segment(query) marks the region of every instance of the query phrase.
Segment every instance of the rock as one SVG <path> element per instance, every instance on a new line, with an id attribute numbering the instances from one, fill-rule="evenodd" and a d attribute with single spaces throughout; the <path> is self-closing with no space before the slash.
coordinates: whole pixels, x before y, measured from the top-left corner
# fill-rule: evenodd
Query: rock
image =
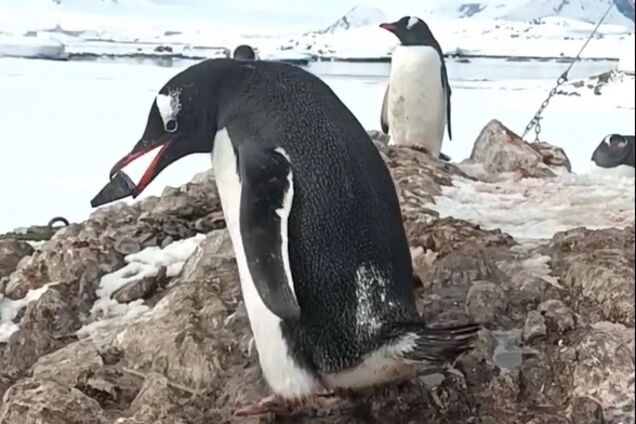
<path id="1" fill-rule="evenodd" d="M 125 256 L 131 254 L 139 252 L 141 248 L 139 241 L 133 239 L 128 237 L 124 237 L 115 241 L 114 246 L 114 250 L 118 253 Z"/>
<path id="2" fill-rule="evenodd" d="M 119 303 L 128 303 L 138 299 L 146 299 L 154 295 L 158 288 L 163 287 L 167 284 L 166 267 L 161 267 L 156 276 L 145 277 L 140 279 L 131 281 L 114 292 L 111 297 Z"/>
<path id="3" fill-rule="evenodd" d="M 9 281 L 9 277 L 0 277 L 0 297 L 4 295 L 5 288 Z"/>
<path id="4" fill-rule="evenodd" d="M 506 295 L 502 289 L 497 285 L 488 281 L 475 281 L 468 291 L 465 303 L 466 314 L 478 323 L 487 324 L 494 322 L 501 313 L 505 311 L 506 307 Z"/>
<path id="5" fill-rule="evenodd" d="M 10 239 L 0 240 L 0 279 L 7 277 L 14 271 L 22 258 L 33 254 L 34 250 L 27 242 Z"/>
<path id="6" fill-rule="evenodd" d="M 553 299 L 544 302 L 539 305 L 538 310 L 541 315 L 544 319 L 544 323 L 551 333 L 563 334 L 567 331 L 575 329 L 575 316 L 571 309 L 564 304 L 559 300 Z"/>
<path id="7" fill-rule="evenodd" d="M 544 337 L 547 335 L 547 331 L 544 317 L 540 313 L 536 311 L 530 311 L 527 316 L 526 321 L 524 325 L 522 339 L 527 343 L 532 343 L 536 339 Z"/>
<path id="8" fill-rule="evenodd" d="M 590 397 L 599 401 L 603 408 L 603 415 L 608 422 L 635 423 L 634 410 L 635 406 L 634 393 L 634 375 L 635 371 L 634 360 L 634 328 L 607 322 L 595 323 L 592 328 L 582 333 L 576 344 L 576 360 L 573 364 L 573 372 L 572 379 L 573 391 L 571 395 L 575 397 Z"/>
<path id="9" fill-rule="evenodd" d="M 0 369 L 4 368 L 20 374 L 24 372 L 41 356 L 58 349 L 66 343 L 74 339 L 73 333 L 81 326 L 77 307 L 73 306 L 70 293 L 64 291 L 64 287 L 60 285 L 50 287 L 36 300 L 30 302 L 14 322 L 19 322 L 19 329 L 9 337 L 2 356 L 0 354 Z"/>
<path id="10" fill-rule="evenodd" d="M 515 172 L 524 177 L 553 177 L 561 169 L 570 171 L 570 163 L 563 150 L 545 143 L 529 144 L 497 120 L 491 120 L 482 130 L 474 144 L 470 159 L 483 165 L 486 171 L 493 174 L 497 174 L 505 172 Z"/>
<path id="11" fill-rule="evenodd" d="M 577 397 L 571 404 L 572 411 L 570 417 L 573 423 L 580 424 L 606 424 L 603 414 L 602 406 L 596 401 L 588 397 Z"/>
<path id="12" fill-rule="evenodd" d="M 553 272 L 569 292 L 571 304 L 568 305 L 590 322 L 605 320 L 622 323 L 628 326 L 633 326 L 635 321 L 634 290 L 635 265 L 634 256 L 634 228 L 591 230 L 579 228 L 555 234 L 548 248 Z"/>
<path id="13" fill-rule="evenodd" d="M 4 404 L 0 412 L 0 424 L 106 424 L 110 422 L 105 415 L 98 402 L 86 396 L 76 389 L 63 386 L 51 381 L 43 381 L 31 379 L 25 379 L 12 386 L 4 395 Z"/>

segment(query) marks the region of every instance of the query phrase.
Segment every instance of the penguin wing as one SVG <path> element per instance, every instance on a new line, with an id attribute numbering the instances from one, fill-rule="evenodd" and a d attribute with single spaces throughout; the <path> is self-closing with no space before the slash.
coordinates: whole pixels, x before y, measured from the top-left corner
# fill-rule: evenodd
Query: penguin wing
<path id="1" fill-rule="evenodd" d="M 300 308 L 296 298 L 289 263 L 287 222 L 293 201 L 293 175 L 290 162 L 282 148 L 270 149 L 257 147 L 252 144 L 239 147 L 239 171 L 241 182 L 241 189 L 239 225 L 248 268 L 259 296 L 267 308 L 282 319 L 294 319 L 300 317 Z"/>
<path id="2" fill-rule="evenodd" d="M 387 85 L 383 100 L 381 112 L 381 125 L 382 131 L 386 134 L 388 134 L 389 129 L 388 118 L 388 101 L 389 89 L 389 85 Z"/>
<path id="3" fill-rule="evenodd" d="M 442 85 L 444 89 L 446 96 L 446 101 L 447 123 L 447 127 L 449 138 L 452 141 L 451 124 L 451 88 L 448 80 L 448 76 L 447 71 L 443 57 L 442 58 L 442 67 L 441 71 L 442 77 Z"/>

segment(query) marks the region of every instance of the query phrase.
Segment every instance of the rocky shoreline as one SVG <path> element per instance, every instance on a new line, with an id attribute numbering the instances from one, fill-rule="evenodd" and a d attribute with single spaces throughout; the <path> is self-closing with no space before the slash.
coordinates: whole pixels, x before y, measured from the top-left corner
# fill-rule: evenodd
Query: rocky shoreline
<path id="1" fill-rule="evenodd" d="M 456 366 L 466 377 L 451 375 L 434 383 L 423 379 L 326 399 L 319 409 L 307 409 L 301 416 L 236 418 L 231 415 L 238 404 L 269 393 L 260 373 L 238 284 L 238 274 L 211 173 L 200 174 L 189 183 L 130 205 L 121 204 L 96 210 L 86 221 L 63 228 L 36 250 L 23 241 L 0 240 L 0 313 L 14 315 L 0 324 L 16 327 L 0 345 L 0 424 L 145 424 L 254 423 L 265 422 L 327 424 L 374 423 L 584 423 L 589 424 L 634 423 L 634 274 L 635 266 L 633 209 L 626 225 L 597 229 L 575 227 L 554 233 L 551 238 L 528 240 L 439 212 L 439 197 L 459 181 L 494 181 L 504 172 L 515 178 L 551 179 L 570 170 L 564 151 L 547 144 L 528 145 L 495 120 L 479 136 L 470 159 L 482 169 L 439 162 L 411 147 L 390 147 L 375 141 L 396 182 L 418 281 L 416 290 L 420 313 L 432 324 L 471 318 L 484 324 L 476 350 L 461 358 Z"/>

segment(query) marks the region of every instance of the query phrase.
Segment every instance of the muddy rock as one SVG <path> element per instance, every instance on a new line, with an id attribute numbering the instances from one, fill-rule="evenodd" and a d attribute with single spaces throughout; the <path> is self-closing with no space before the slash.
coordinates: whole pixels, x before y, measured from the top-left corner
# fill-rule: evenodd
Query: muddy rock
<path id="1" fill-rule="evenodd" d="M 569 161 L 563 150 L 545 143 L 529 144 L 497 120 L 491 120 L 482 130 L 474 144 L 470 159 L 475 162 L 482 164 L 486 171 L 493 174 L 508 172 L 518 173 L 521 177 L 552 177 L 562 170 L 567 172 L 571 169 Z"/>
<path id="2" fill-rule="evenodd" d="M 411 221 L 430 221 L 440 215 L 430 207 L 434 202 L 434 197 L 441 194 L 442 186 L 451 186 L 451 179 L 453 175 L 467 177 L 459 168 L 454 165 L 434 159 L 425 152 L 414 146 L 387 146 L 377 142 L 375 144 L 388 166 L 394 181 L 400 203 L 405 224 Z"/>
<path id="3" fill-rule="evenodd" d="M 540 313 L 536 311 L 532 311 L 528 313 L 526 321 L 524 325 L 523 332 L 523 338 L 524 342 L 528 343 L 532 343 L 536 339 L 544 337 L 547 335 L 547 331 L 544 317 Z"/>
<path id="4" fill-rule="evenodd" d="M 635 294 L 634 289 L 635 266 L 634 255 L 634 228 L 591 230 L 579 228 L 555 234 L 549 247 L 553 272 L 558 276 L 563 286 L 570 292 L 570 307 L 590 322 L 605 320 L 624 324 L 633 327 L 635 319 L 634 298 Z"/>
<path id="5" fill-rule="evenodd" d="M 4 404 L 0 412 L 0 424 L 107 424 L 108 420 L 99 404 L 94 400 L 86 396 L 76 389 L 63 386 L 51 381 L 45 381 L 30 379 L 25 379 L 12 386 L 4 395 Z"/>
<path id="6" fill-rule="evenodd" d="M 506 309 L 506 296 L 504 292 L 498 285 L 488 281 L 474 281 L 466 296 L 465 305 L 466 314 L 474 321 L 483 325 L 487 325 L 495 321 L 500 314 Z"/>
<path id="7" fill-rule="evenodd" d="M 0 240 L 0 279 L 9 276 L 16 268 L 21 259 L 34 253 L 34 250 L 28 243 L 21 241 L 10 239 Z"/>
<path id="8" fill-rule="evenodd" d="M 154 295 L 158 289 L 165 287 L 168 283 L 168 279 L 166 275 L 167 267 L 161 267 L 156 276 L 145 277 L 140 279 L 131 281 L 126 284 L 117 290 L 112 294 L 112 298 L 121 303 L 128 303 L 138 299 L 146 299 Z"/>
<path id="9" fill-rule="evenodd" d="M 553 299 L 542 303 L 539 305 L 538 310 L 539 314 L 544 318 L 544 323 L 551 333 L 562 334 L 575 328 L 576 322 L 575 316 L 572 310 L 559 300 Z"/>
<path id="10" fill-rule="evenodd" d="M 591 398 L 587 397 L 577 397 L 572 403 L 572 411 L 570 417 L 573 422 L 579 424 L 605 424 L 606 422 L 604 418 L 602 407 L 598 402 Z"/>

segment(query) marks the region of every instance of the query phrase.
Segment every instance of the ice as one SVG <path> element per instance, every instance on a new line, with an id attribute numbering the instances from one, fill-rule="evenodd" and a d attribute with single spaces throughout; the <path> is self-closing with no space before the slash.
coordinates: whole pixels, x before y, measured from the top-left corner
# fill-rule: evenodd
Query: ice
<path id="1" fill-rule="evenodd" d="M 160 267 L 167 267 L 167 277 L 173 277 L 179 274 L 185 262 L 192 254 L 205 237 L 200 234 L 190 238 L 173 242 L 163 248 L 157 247 L 149 247 L 137 253 L 126 256 L 125 260 L 127 264 L 123 267 L 101 278 L 96 294 L 98 297 L 91 310 L 89 323 L 78 330 L 78 335 L 83 336 L 91 335 L 98 329 L 103 329 L 139 317 L 151 309 L 140 299 L 126 304 L 122 304 L 111 298 L 116 291 L 128 283 L 142 278 L 156 276 Z"/>
<path id="2" fill-rule="evenodd" d="M 26 307 L 31 302 L 39 299 L 48 289 L 52 284 L 48 284 L 37 289 L 29 290 L 24 298 L 16 300 L 9 299 L 0 294 L 0 343 L 5 343 L 13 333 L 19 329 L 18 323 L 13 322 L 21 309 Z"/>
<path id="3" fill-rule="evenodd" d="M 64 44 L 51 38 L 41 34 L 33 36 L 20 36 L 0 33 L 0 58 L 4 56 L 9 57 L 39 58 L 54 59 L 66 59 L 68 55 L 65 49 Z"/>
<path id="4" fill-rule="evenodd" d="M 625 47 L 622 54 L 619 59 L 618 70 L 628 73 L 633 74 L 635 73 L 635 51 L 634 47 L 635 43 L 635 37 L 633 32 L 630 37 L 625 42 Z"/>

